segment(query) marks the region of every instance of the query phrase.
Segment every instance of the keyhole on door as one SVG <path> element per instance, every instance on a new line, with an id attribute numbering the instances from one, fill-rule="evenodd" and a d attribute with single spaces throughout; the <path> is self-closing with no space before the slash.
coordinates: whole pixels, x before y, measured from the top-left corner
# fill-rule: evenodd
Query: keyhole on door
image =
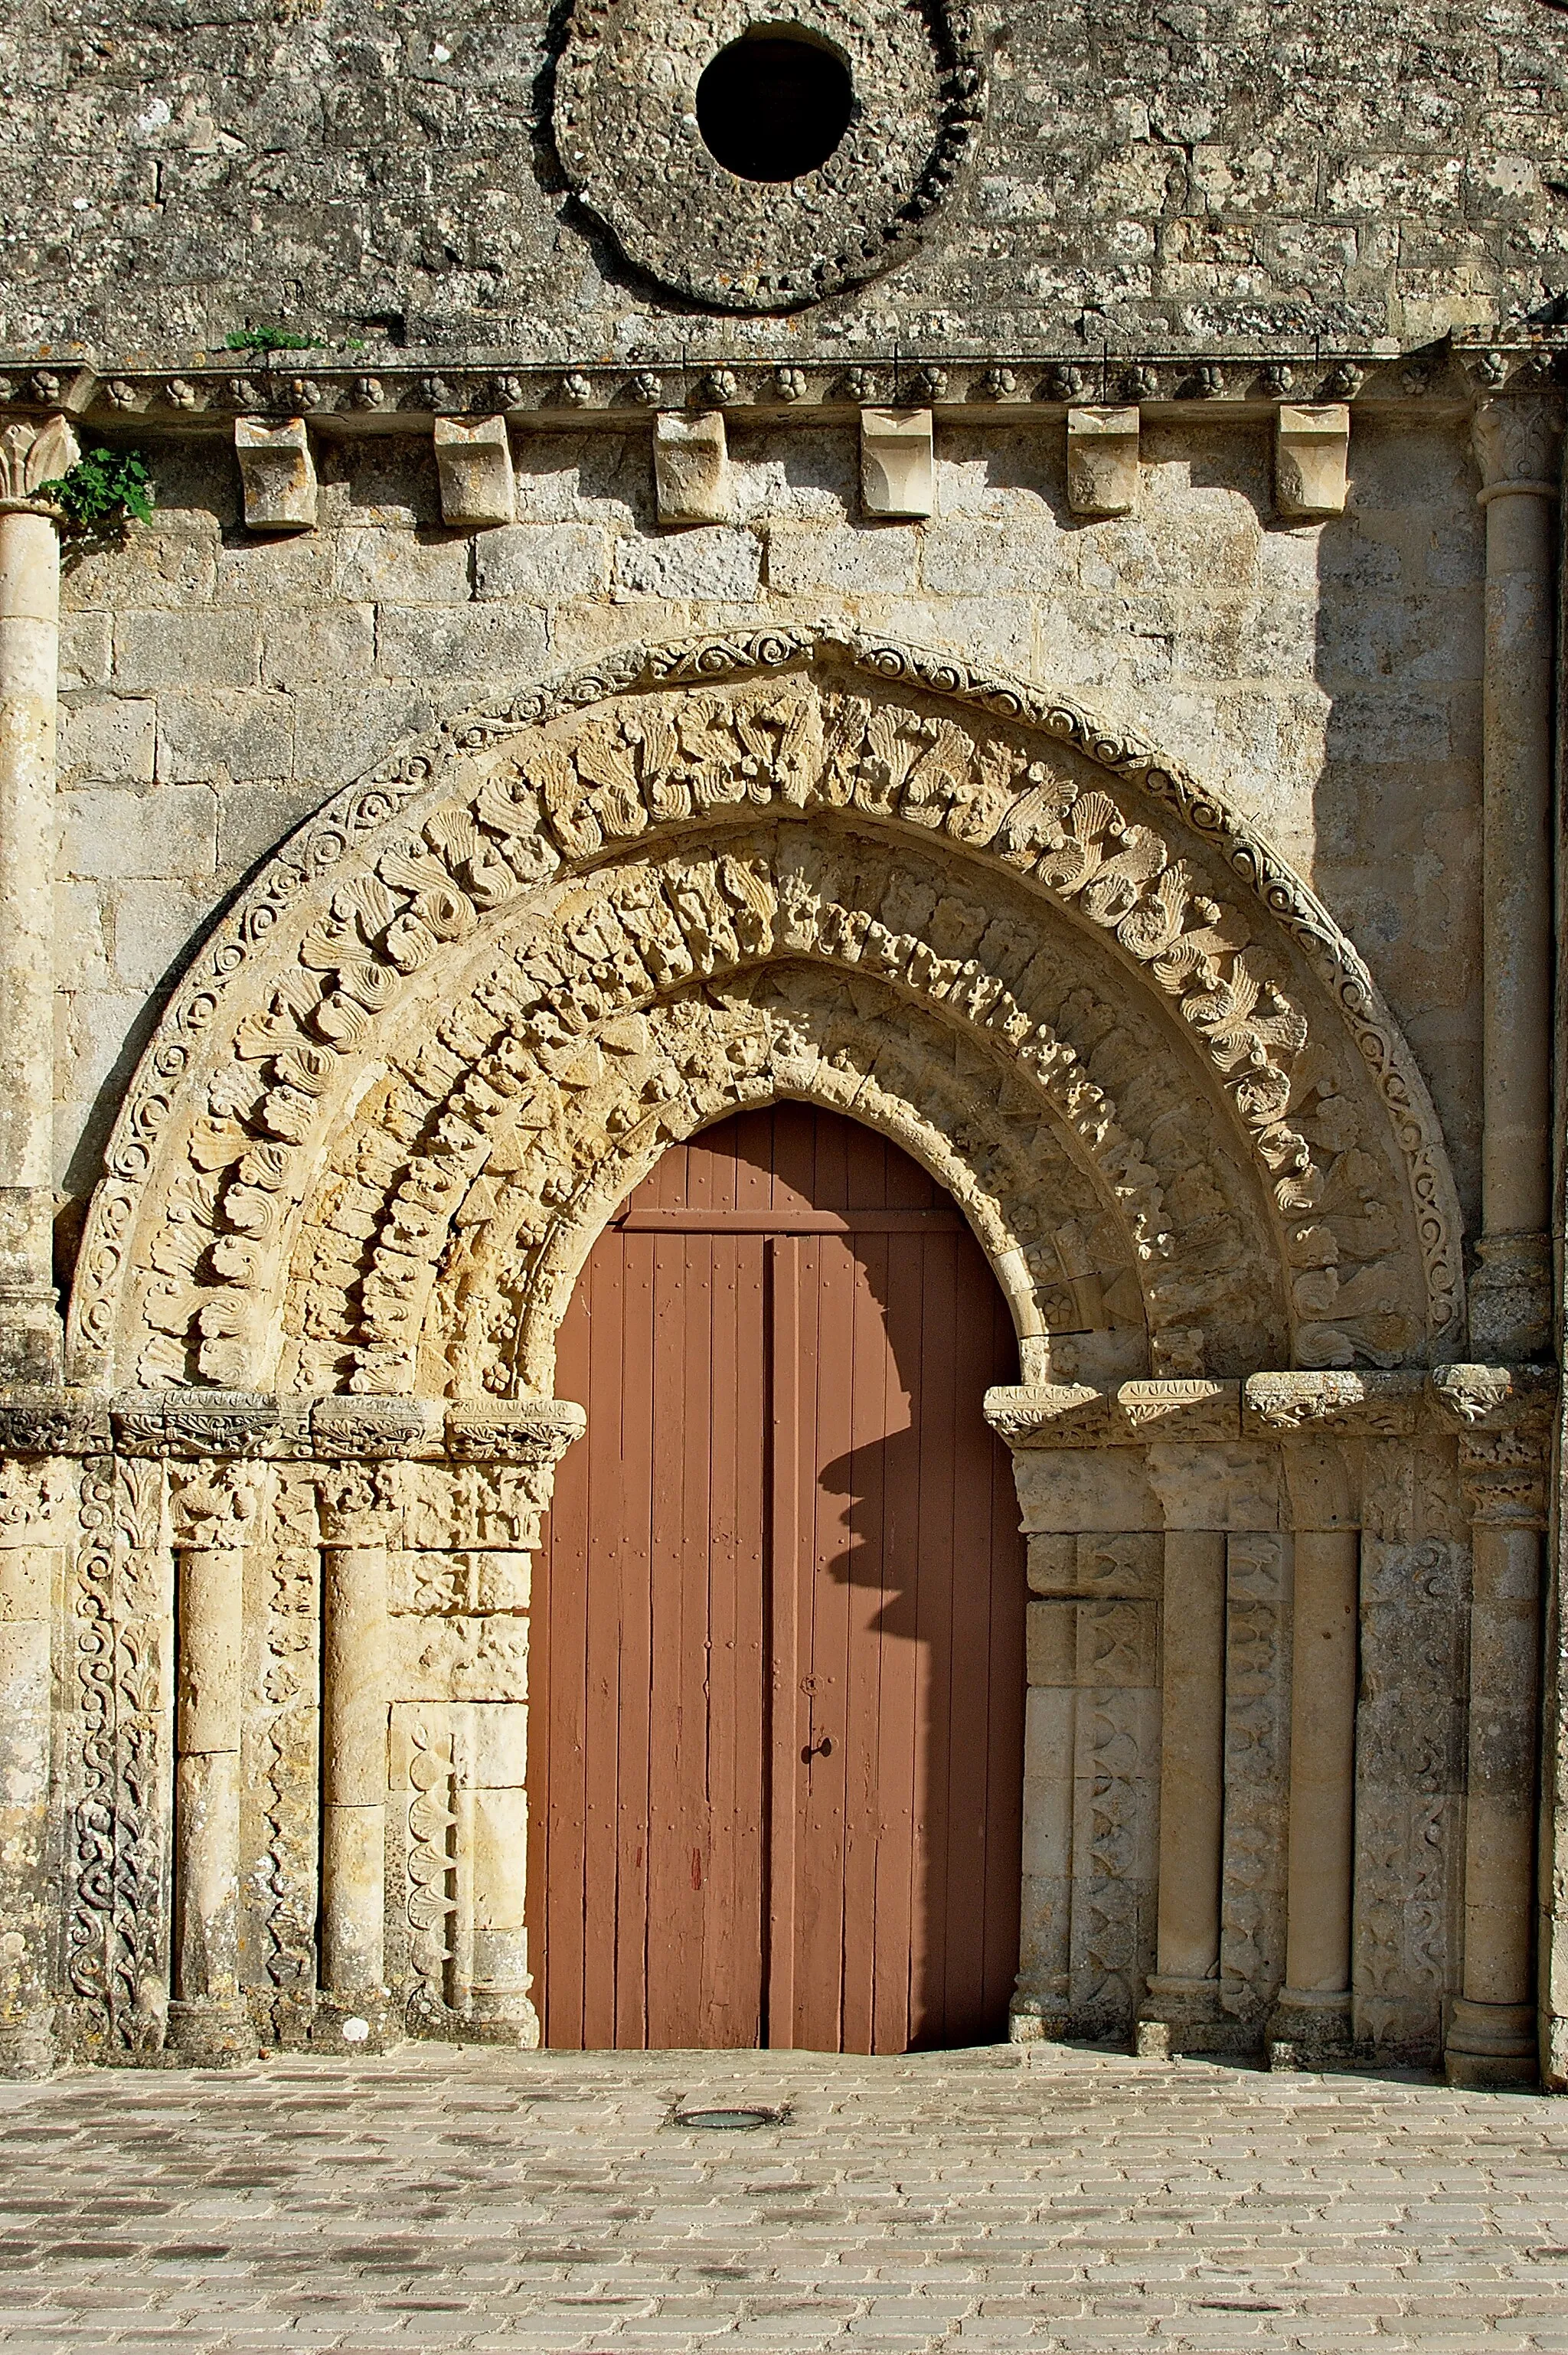
<path id="1" fill-rule="evenodd" d="M 809 1764 L 814 1756 L 829 1757 L 832 1752 L 831 1736 L 824 1735 L 819 1742 L 814 1743 L 809 1742 L 803 1748 L 802 1754 L 803 1763 Z"/>

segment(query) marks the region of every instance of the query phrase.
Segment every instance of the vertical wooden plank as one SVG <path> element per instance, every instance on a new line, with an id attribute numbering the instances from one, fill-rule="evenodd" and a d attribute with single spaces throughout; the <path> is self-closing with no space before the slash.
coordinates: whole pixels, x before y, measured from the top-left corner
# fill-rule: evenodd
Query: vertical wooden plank
<path id="1" fill-rule="evenodd" d="M 768 1710 L 765 1555 L 767 1507 L 765 1478 L 768 1379 L 764 1322 L 764 1237 L 752 1235 L 737 1240 L 735 1382 L 736 1417 L 733 1488 L 736 1526 L 736 1642 L 733 1709 L 735 1721 L 735 1838 L 739 1850 L 736 1946 L 746 1966 L 744 2009 L 737 2009 L 735 2042 L 755 2047 L 765 2041 L 766 1826 L 764 1808 Z"/>
<path id="2" fill-rule="evenodd" d="M 810 1700 L 801 1904 L 797 2011 L 800 2041 L 811 2050 L 842 2050 L 846 1778 L 854 1736 L 847 1709 L 853 1532 L 848 1525 L 856 1476 L 851 1440 L 854 1262 L 844 1238 L 813 1237 L 801 1260 L 808 1294 L 815 1273 L 816 1295 L 815 1494 L 807 1673 Z M 839 1180 L 842 1184 L 842 1143 L 838 1143 Z M 823 1171 L 820 1125 L 818 1175 Z"/>
<path id="3" fill-rule="evenodd" d="M 590 1557 L 589 1572 L 614 1588 L 618 1607 L 619 1767 L 613 1864 L 617 1891 L 613 1956 L 615 1996 L 613 2044 L 635 2049 L 647 2041 L 647 1908 L 655 1589 L 652 1520 L 658 1435 L 656 1429 L 656 1337 L 658 1312 L 655 1285 L 655 1238 L 638 1233 L 621 1238 L 622 1347 L 613 1371 L 620 1394 L 607 1408 L 597 1448 L 613 1487 Z M 612 1238 L 605 1237 L 596 1248 L 610 1249 Z"/>
<path id="4" fill-rule="evenodd" d="M 716 1235 L 711 1242 L 709 1502 L 706 1574 L 706 1660 L 699 1658 L 706 1748 L 707 1822 L 700 1834 L 706 1860 L 701 1899 L 697 2042 L 708 2050 L 753 2044 L 756 2032 L 753 1962 L 743 1935 L 746 1861 L 745 1809 L 739 1786 L 739 1719 L 743 1698 L 740 1681 L 741 1580 L 736 1488 L 739 1355 L 738 1237 Z"/>
<path id="5" fill-rule="evenodd" d="M 918 1625 L 918 1593 L 921 1571 L 919 1503 L 923 1383 L 921 1361 L 924 1247 L 920 1237 L 890 1237 L 886 1315 L 887 1369 L 882 1521 L 884 1604 L 880 1622 L 880 1718 L 878 1755 L 879 1819 L 875 1924 L 875 1995 L 870 2050 L 894 2053 L 907 2049 L 910 2036 L 910 1973 L 920 1831 L 917 1774 L 917 1714 L 923 1652 Z M 918 1179 L 924 1175 L 901 1156 Z M 890 1168 L 890 1186 L 899 1182 Z"/>
<path id="6" fill-rule="evenodd" d="M 769 1421 L 767 1555 L 768 1696 L 767 1808 L 768 1812 L 766 2040 L 773 2049 L 793 2049 L 796 2041 L 796 1959 L 798 1949 L 798 1853 L 805 1774 L 800 1760 L 804 1729 L 800 1614 L 808 1524 L 801 1470 L 803 1411 L 808 1369 L 802 1337 L 801 1241 L 795 1236 L 776 1236 L 767 1242 Z"/>
<path id="7" fill-rule="evenodd" d="M 866 1233 L 848 1246 L 850 1379 L 848 1414 L 851 1475 L 849 1556 L 832 1573 L 843 1583 L 845 1609 L 843 1828 L 844 1911 L 841 2033 L 844 2051 L 872 2051 L 879 1845 L 881 1835 L 881 1704 L 883 1668 L 895 1648 L 883 1629 L 897 1572 L 884 1553 L 884 1449 L 896 1380 L 891 1363 L 884 1312 L 891 1240 L 886 1234 Z M 880 1191 L 883 1169 L 874 1165 L 871 1176 Z"/>
<path id="8" fill-rule="evenodd" d="M 954 1329 L 960 1308 L 955 1286 L 953 1253 L 941 1237 L 922 1241 L 923 1269 L 919 1451 L 919 1566 L 916 1615 L 923 1685 L 917 1702 L 916 1821 L 921 1834 L 915 1862 L 909 1980 L 911 2044 L 939 2042 L 944 2003 L 948 1867 L 947 1791 L 953 1732 L 953 1492 L 951 1450 L 941 1435 L 951 1431 L 955 1398 Z"/>

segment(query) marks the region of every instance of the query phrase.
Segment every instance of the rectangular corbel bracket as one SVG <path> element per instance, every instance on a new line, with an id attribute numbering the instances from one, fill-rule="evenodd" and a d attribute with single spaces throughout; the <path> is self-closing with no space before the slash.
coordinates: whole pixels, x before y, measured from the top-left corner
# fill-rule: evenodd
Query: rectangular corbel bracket
<path id="1" fill-rule="evenodd" d="M 661 411 L 655 419 L 654 454 L 657 518 L 662 526 L 727 522 L 732 518 L 734 501 L 728 458 L 724 416 L 719 410 L 689 415 Z"/>
<path id="2" fill-rule="evenodd" d="M 933 510 L 933 417 L 930 409 L 901 410 L 862 409 L 860 414 L 862 507 L 868 516 L 910 519 L 929 517 Z"/>
<path id="3" fill-rule="evenodd" d="M 1280 516 L 1299 521 L 1343 514 L 1346 505 L 1349 408 L 1345 402 L 1308 406 L 1282 405 L 1277 411 L 1275 444 L 1275 491 Z"/>
<path id="4" fill-rule="evenodd" d="M 239 417 L 235 422 L 235 448 L 242 483 L 246 527 L 259 531 L 311 529 L 316 523 L 317 481 L 304 419 L 295 417 L 276 425 L 257 417 Z"/>
<path id="5" fill-rule="evenodd" d="M 1139 411 L 1136 406 L 1070 408 L 1067 413 L 1067 473 L 1069 505 L 1074 514 L 1107 517 L 1131 513 L 1136 506 L 1139 471 Z"/>
<path id="6" fill-rule="evenodd" d="M 471 422 L 437 417 L 432 429 L 443 522 L 455 527 L 485 527 L 512 523 L 515 510 L 514 474 L 506 417 L 497 414 Z"/>

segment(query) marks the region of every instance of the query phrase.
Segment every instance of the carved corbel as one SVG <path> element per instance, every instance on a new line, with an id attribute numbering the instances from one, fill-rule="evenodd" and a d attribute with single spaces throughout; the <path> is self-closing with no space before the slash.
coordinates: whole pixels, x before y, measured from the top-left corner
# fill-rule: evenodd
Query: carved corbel
<path id="1" fill-rule="evenodd" d="M 1282 517 L 1307 522 L 1342 514 L 1348 496 L 1348 454 L 1351 415 L 1348 404 L 1332 403 L 1308 407 L 1282 405 L 1276 412 L 1275 457 L 1276 506 Z"/>
<path id="2" fill-rule="evenodd" d="M 304 530 L 315 527 L 317 516 L 317 481 L 304 419 L 298 416 L 275 424 L 258 417 L 240 417 L 235 420 L 235 448 L 241 478 L 246 527 L 258 531 Z"/>
<path id="3" fill-rule="evenodd" d="M 712 410 L 688 416 L 671 411 L 659 412 L 654 421 L 655 484 L 657 518 L 665 526 L 730 522 L 734 512 L 734 498 L 728 458 L 725 423 L 722 410 Z"/>
<path id="4" fill-rule="evenodd" d="M 1070 407 L 1067 415 L 1067 476 L 1069 505 L 1075 514 L 1107 517 L 1131 513 L 1136 506 L 1138 489 L 1140 412 L 1136 407 Z"/>
<path id="5" fill-rule="evenodd" d="M 470 421 L 438 417 L 433 423 L 433 443 L 438 473 L 443 522 L 456 527 L 486 527 L 511 523 L 515 509 L 514 473 L 506 417 L 498 415 Z"/>
<path id="6" fill-rule="evenodd" d="M 929 517 L 933 511 L 933 428 L 931 410 L 862 409 L 860 412 L 860 472 L 862 505 L 867 515 L 885 518 L 916 519 Z"/>

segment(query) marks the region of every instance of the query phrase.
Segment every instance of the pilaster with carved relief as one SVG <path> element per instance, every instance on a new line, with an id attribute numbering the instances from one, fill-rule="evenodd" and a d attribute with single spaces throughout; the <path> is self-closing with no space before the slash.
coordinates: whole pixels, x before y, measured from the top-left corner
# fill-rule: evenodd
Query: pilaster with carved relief
<path id="1" fill-rule="evenodd" d="M 51 1959 L 59 1892 L 49 1869 L 48 1809 L 50 1787 L 51 1628 L 61 1552 L 73 1532 L 77 1486 L 75 1466 L 59 1460 L 0 1461 L 0 2077 L 44 2074 L 54 2061 L 54 1992 Z"/>

